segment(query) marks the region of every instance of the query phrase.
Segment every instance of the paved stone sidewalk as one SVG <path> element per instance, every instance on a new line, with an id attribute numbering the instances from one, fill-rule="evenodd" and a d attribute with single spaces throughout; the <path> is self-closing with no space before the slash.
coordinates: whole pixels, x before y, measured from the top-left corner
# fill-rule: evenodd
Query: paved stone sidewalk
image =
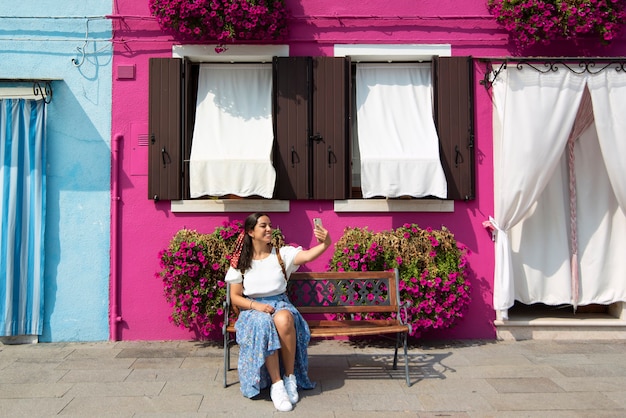
<path id="1" fill-rule="evenodd" d="M 392 371 L 393 349 L 386 341 L 314 341 L 310 348 L 310 377 L 318 383 L 315 389 L 301 392 L 301 400 L 291 413 L 276 412 L 266 392 L 254 400 L 245 399 L 240 395 L 236 369 L 228 373 L 229 387 L 223 388 L 223 350 L 217 343 L 175 342 L 44 343 L 28 345 L 0 345 L 0 417 L 45 417 L 58 416 L 91 417 L 267 417 L 271 416 L 328 417 L 441 417 L 626 417 L 626 340 L 615 341 L 522 341 L 518 342 L 460 341 L 427 344 L 420 341 L 410 349 L 411 387 L 406 386 L 402 367 Z M 237 348 L 233 347 L 232 364 L 236 365 Z"/>

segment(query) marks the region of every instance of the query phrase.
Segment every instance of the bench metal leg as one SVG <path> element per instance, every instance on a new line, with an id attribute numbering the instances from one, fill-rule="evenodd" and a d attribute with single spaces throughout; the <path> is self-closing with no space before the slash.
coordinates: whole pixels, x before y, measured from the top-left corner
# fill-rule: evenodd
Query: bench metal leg
<path id="1" fill-rule="evenodd" d="M 395 347 L 394 353 L 393 370 L 397 370 L 397 365 L 398 351 L 400 339 L 401 337 L 401 333 L 397 333 Z"/>
<path id="2" fill-rule="evenodd" d="M 397 335 L 394 354 L 393 370 L 397 370 L 398 351 L 400 344 L 400 340 L 402 339 L 404 353 L 405 363 L 405 372 L 406 384 L 410 387 L 411 385 L 409 373 L 408 358 L 408 338 L 407 334 L 403 333 L 398 333 Z"/>
<path id="3" fill-rule="evenodd" d="M 404 345 L 405 368 L 406 383 L 409 388 L 411 385 L 409 373 L 409 369 L 408 350 L 408 335 L 404 333 L 403 335 Z"/>
<path id="4" fill-rule="evenodd" d="M 223 359 L 224 363 L 223 380 L 223 385 L 225 389 L 227 386 L 227 372 L 229 371 L 230 367 L 230 354 L 229 339 L 228 332 L 224 332 L 224 352 L 223 354 L 224 358 Z"/>

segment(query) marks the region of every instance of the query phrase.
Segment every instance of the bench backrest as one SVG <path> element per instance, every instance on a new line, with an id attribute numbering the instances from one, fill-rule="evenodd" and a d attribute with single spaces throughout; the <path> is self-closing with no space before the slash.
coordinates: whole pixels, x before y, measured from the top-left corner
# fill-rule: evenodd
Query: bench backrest
<path id="1" fill-rule="evenodd" d="M 294 272 L 289 279 L 287 292 L 292 303 L 302 313 L 357 313 L 380 312 L 384 313 L 399 312 L 400 306 L 398 281 L 399 277 L 397 269 L 390 271 L 362 272 Z"/>

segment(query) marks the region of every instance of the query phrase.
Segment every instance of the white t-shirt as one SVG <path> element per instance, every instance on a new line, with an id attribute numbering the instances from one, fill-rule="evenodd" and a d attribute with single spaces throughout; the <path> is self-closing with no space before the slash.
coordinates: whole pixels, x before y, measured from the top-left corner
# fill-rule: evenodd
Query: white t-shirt
<path id="1" fill-rule="evenodd" d="M 276 255 L 275 248 L 272 248 L 271 254 L 263 260 L 252 260 L 251 268 L 245 272 L 245 281 L 239 269 L 231 267 L 228 270 L 225 277 L 225 281 L 231 283 L 240 283 L 244 282 L 243 294 L 252 298 L 272 296 L 278 295 L 284 293 L 286 289 L 286 281 Z M 285 264 L 285 268 L 288 278 L 293 272 L 298 270 L 299 266 L 294 264 L 295 257 L 302 249 L 302 247 L 284 246 L 279 249 L 282 260 Z"/>

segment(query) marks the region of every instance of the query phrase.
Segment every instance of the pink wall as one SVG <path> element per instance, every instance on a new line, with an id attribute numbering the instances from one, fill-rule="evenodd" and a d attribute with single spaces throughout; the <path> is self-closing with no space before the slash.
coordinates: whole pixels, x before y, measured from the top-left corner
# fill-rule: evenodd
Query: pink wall
<path id="1" fill-rule="evenodd" d="M 160 280 L 153 276 L 158 270 L 158 253 L 178 230 L 184 227 L 210 233 L 225 220 L 242 220 L 248 213 L 208 214 L 179 214 L 169 212 L 169 202 L 155 203 L 147 198 L 147 173 L 145 167 L 145 150 L 134 142 L 133 133 L 147 133 L 148 109 L 148 58 L 171 55 L 171 42 L 149 17 L 148 0 L 116 0 L 114 15 L 115 42 L 113 92 L 112 135 L 121 134 L 124 139 L 121 147 L 119 263 L 115 271 L 120 280 L 118 293 L 120 322 L 117 338 L 127 340 L 193 339 L 193 335 L 172 325 L 167 320 L 170 310 L 164 299 Z M 452 45 L 453 55 L 494 56 L 512 55 L 507 46 L 508 38 L 496 25 L 485 9 L 486 0 L 396 0 L 389 2 L 366 0 L 287 0 L 293 15 L 288 42 L 292 55 L 332 55 L 332 45 L 338 43 L 447 43 Z M 320 215 L 333 237 L 338 238 L 346 226 L 366 226 L 375 231 L 391 229 L 410 221 L 424 227 L 440 228 L 444 224 L 471 250 L 470 264 L 473 275 L 473 302 L 466 316 L 455 328 L 426 335 L 433 338 L 495 338 L 491 305 L 493 280 L 494 254 L 493 243 L 481 224 L 493 211 L 493 188 L 491 110 L 490 98 L 479 82 L 485 69 L 476 63 L 476 132 L 476 199 L 468 203 L 455 202 L 455 213 L 426 213 L 350 214 L 335 213 L 331 201 L 291 202 L 291 212 L 271 214 L 273 223 L 283 229 L 288 241 L 308 246 L 313 240 L 310 230 L 310 218 Z M 552 49 L 551 55 L 579 55 L 584 52 L 569 45 L 561 45 Z M 135 78 L 117 79 L 119 66 L 135 66 Z M 623 41 L 620 45 L 594 51 L 598 55 L 617 55 L 625 50 Z M 308 266 L 312 270 L 322 270 L 332 254 L 329 249 L 326 256 Z"/>

